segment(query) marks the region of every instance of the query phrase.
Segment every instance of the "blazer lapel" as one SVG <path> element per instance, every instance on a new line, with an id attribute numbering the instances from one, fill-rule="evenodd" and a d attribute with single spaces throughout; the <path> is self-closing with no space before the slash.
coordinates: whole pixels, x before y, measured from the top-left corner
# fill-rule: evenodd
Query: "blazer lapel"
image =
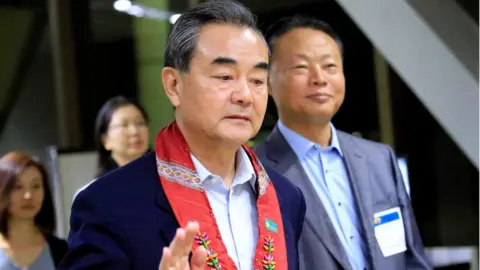
<path id="1" fill-rule="evenodd" d="M 275 163 L 275 169 L 287 177 L 302 190 L 307 205 L 305 221 L 305 225 L 310 227 L 314 233 L 316 238 L 321 241 L 334 258 L 341 264 L 344 269 L 351 269 L 350 263 L 331 221 L 325 209 L 321 200 L 318 196 L 306 173 L 300 163 L 296 155 L 276 126 L 273 131 L 266 140 L 267 157 Z"/>
<path id="2" fill-rule="evenodd" d="M 373 251 L 375 246 L 375 238 L 373 228 L 373 210 L 372 206 L 369 169 L 365 155 L 351 139 L 348 135 L 340 131 L 337 131 L 339 142 L 344 156 L 345 162 L 353 192 L 360 214 L 360 220 L 365 233 L 366 240 L 368 251 L 367 257 L 374 269 L 375 255 Z"/>
<path id="3" fill-rule="evenodd" d="M 176 231 L 179 226 L 178 222 L 175 217 L 172 209 L 163 189 L 159 182 L 159 189 L 155 198 L 155 205 L 164 212 L 172 217 L 172 221 L 174 220 L 176 224 L 170 224 L 173 226 L 160 226 L 160 232 L 159 232 L 161 236 L 166 242 L 170 242 L 174 237 L 176 233 Z"/>

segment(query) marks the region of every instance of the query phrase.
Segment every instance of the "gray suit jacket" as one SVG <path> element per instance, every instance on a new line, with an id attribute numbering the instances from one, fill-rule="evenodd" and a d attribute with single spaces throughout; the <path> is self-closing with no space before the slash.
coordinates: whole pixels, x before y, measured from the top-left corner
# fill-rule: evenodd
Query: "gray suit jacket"
<path id="1" fill-rule="evenodd" d="M 408 196 L 393 151 L 389 146 L 355 137 L 337 130 L 339 143 L 343 153 L 354 196 L 357 203 L 368 250 L 367 258 L 373 269 L 386 270 L 425 269 L 432 269 L 429 264 L 424 252 L 422 243 Z M 294 152 L 276 126 L 273 131 L 266 140 L 254 149 L 264 165 L 272 167 L 287 177 L 301 189 L 304 194 L 307 206 L 305 221 L 299 245 L 300 270 L 321 269 L 329 270 L 342 269 L 352 269 L 347 256 L 325 209 Z M 384 258 L 374 234 L 374 213 L 389 209 L 394 207 L 400 207 L 404 221 L 407 251 Z"/>

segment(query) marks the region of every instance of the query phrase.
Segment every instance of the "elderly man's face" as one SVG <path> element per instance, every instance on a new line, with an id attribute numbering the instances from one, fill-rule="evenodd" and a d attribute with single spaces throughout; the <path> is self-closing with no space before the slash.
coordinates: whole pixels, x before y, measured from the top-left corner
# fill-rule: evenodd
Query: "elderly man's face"
<path id="1" fill-rule="evenodd" d="M 232 25 L 213 24 L 204 26 L 201 30 L 195 54 L 191 60 L 189 72 L 180 75 L 176 87 L 178 95 L 168 94 L 177 111 L 177 120 L 193 132 L 201 132 L 214 139 L 224 142 L 236 144 L 244 143 L 258 132 L 265 114 L 268 97 L 267 81 L 268 77 L 268 48 L 263 38 L 252 29 Z"/>

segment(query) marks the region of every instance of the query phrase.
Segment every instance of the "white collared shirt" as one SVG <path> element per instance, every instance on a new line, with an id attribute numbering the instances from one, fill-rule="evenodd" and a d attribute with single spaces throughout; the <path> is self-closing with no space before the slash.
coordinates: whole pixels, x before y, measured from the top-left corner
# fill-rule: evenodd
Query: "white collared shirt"
<path id="1" fill-rule="evenodd" d="M 256 178 L 254 169 L 246 151 L 242 148 L 236 153 L 236 173 L 232 184 L 230 190 L 227 190 L 223 184 L 223 180 L 218 176 L 211 173 L 191 154 L 192 159 L 211 206 L 223 241 L 227 249 L 228 254 L 235 263 L 239 270 L 249 270 L 253 269 L 253 262 L 258 236 L 258 223 L 255 188 Z"/>
<path id="2" fill-rule="evenodd" d="M 368 261 L 366 255 L 368 251 L 364 239 L 366 239 L 362 227 L 357 205 L 350 182 L 347 169 L 343 158 L 343 154 L 335 127 L 330 122 L 331 132 L 331 144 L 327 147 L 323 147 L 309 140 L 286 126 L 279 119 L 278 128 L 284 137 L 297 156 L 311 183 L 314 189 L 318 195 L 328 215 L 353 268 L 361 270 L 368 268 Z"/>

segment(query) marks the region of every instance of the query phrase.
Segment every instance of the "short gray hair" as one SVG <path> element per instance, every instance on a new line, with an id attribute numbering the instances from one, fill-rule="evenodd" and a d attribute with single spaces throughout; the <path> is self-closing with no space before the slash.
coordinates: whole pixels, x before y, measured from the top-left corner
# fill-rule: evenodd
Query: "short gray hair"
<path id="1" fill-rule="evenodd" d="M 237 2 L 229 0 L 214 0 L 201 3 L 180 16 L 174 25 L 168 39 L 164 55 L 164 66 L 174 68 L 185 73 L 189 71 L 189 66 L 197 45 L 200 30 L 204 25 L 217 23 L 222 24 L 231 24 L 251 28 L 261 35 L 256 25 L 256 18 L 248 8 Z"/>

